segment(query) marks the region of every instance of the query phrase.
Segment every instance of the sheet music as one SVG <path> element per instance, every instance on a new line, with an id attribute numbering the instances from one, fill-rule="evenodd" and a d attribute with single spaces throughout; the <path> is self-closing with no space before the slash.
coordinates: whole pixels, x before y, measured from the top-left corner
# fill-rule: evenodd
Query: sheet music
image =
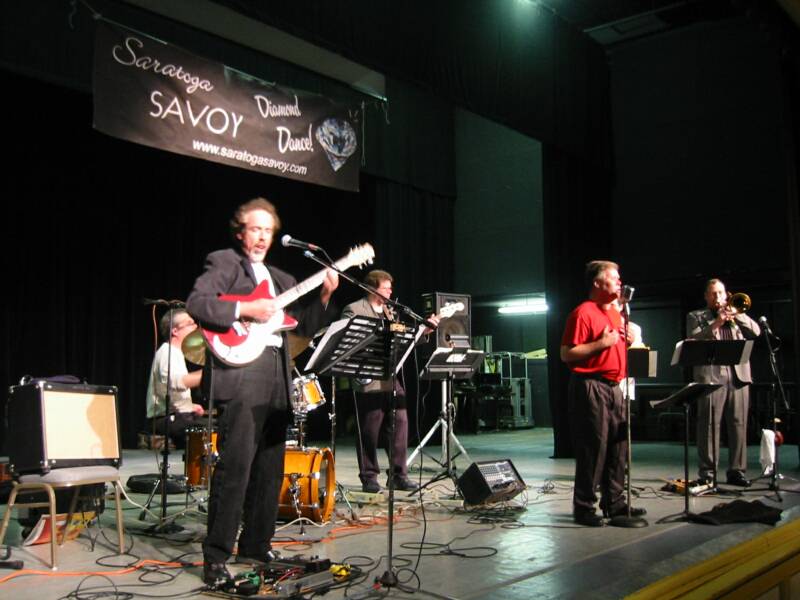
<path id="1" fill-rule="evenodd" d="M 678 365 L 682 348 L 684 341 L 682 340 L 677 342 L 672 356 L 671 362 L 671 366 Z"/>

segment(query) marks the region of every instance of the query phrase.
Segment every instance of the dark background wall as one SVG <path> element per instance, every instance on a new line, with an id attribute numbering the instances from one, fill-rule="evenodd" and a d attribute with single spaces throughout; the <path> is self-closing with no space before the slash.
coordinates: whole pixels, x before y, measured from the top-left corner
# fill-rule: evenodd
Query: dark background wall
<path id="1" fill-rule="evenodd" d="M 787 162 L 783 133 L 788 129 L 779 58 L 773 39 L 747 19 L 738 18 L 689 28 L 629 44 L 610 53 L 616 182 L 613 195 L 614 232 L 611 251 L 623 262 L 623 278 L 633 284 L 643 282 L 640 297 L 651 306 L 634 314 L 644 323 L 646 340 L 657 340 L 662 351 L 659 381 L 681 381 L 681 375 L 668 366 L 669 344 L 683 335 L 684 310 L 701 307 L 704 280 L 720 276 L 731 291 L 745 291 L 753 298 L 753 316 L 766 315 L 784 341 L 783 351 L 792 358 L 794 350 L 794 316 L 791 305 Z M 795 379 L 793 359 L 788 361 L 786 378 Z M 758 374 L 763 382 L 769 376 L 763 365 Z M 763 352 L 753 360 L 763 364 Z"/>
<path id="2" fill-rule="evenodd" d="M 682 377 L 663 363 L 683 331 L 683 314 L 701 304 L 702 282 L 714 274 L 753 297 L 755 314 L 768 316 L 784 340 L 782 355 L 787 379 L 794 379 L 796 368 L 798 253 L 797 234 L 798 30 L 778 12 L 747 11 L 606 50 L 554 13 L 529 2 L 436 2 L 424 12 L 386 1 L 259 3 L 232 0 L 223 3 L 388 74 L 389 121 L 382 105 L 367 99 L 366 155 L 360 194 L 341 193 L 179 157 L 107 138 L 91 130 L 90 78 L 94 21 L 84 5 L 53 0 L 37 3 L 7 2 L 0 30 L 0 75 L 6 95 L 7 131 L 2 241 L 7 287 L 0 326 L 0 380 L 9 385 L 24 374 L 45 375 L 68 372 L 120 387 L 126 444 L 142 421 L 145 375 L 152 351 L 149 315 L 139 303 L 142 296 L 185 297 L 206 252 L 227 243 L 225 223 L 234 205 L 255 194 L 275 199 L 291 234 L 323 242 L 336 255 L 355 242 L 374 241 L 381 265 L 397 275 L 401 298 L 412 299 L 429 290 L 466 291 L 480 297 L 545 290 L 551 309 L 546 318 L 500 320 L 482 309 L 475 312 L 476 333 L 493 333 L 504 350 L 523 351 L 544 346 L 555 357 L 566 314 L 583 298 L 580 273 L 586 260 L 604 256 L 621 262 L 624 279 L 638 288 L 634 317 L 644 326 L 646 339 L 661 352 L 660 381 L 678 383 Z M 119 2 L 107 1 L 96 6 L 105 16 L 251 74 L 347 100 L 362 97 L 338 83 Z M 547 371 L 558 455 L 568 451 L 569 425 L 563 414 L 566 368 L 550 359 Z M 295 254 L 278 249 L 272 259 L 303 276 L 313 268 Z M 484 234 L 495 232 L 514 238 L 498 248 Z M 762 349 L 758 351 L 756 375 L 765 379 Z M 484 253 L 465 243 L 480 233 Z M 469 138 L 478 132 L 487 132 L 479 146 Z M 350 300 L 356 292 L 343 290 L 338 302 Z"/>

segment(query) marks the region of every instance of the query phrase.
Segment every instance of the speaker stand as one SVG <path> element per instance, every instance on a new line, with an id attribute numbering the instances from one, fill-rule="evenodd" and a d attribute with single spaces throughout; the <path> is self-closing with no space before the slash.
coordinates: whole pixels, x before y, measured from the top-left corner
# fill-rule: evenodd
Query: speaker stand
<path id="1" fill-rule="evenodd" d="M 441 409 L 437 420 L 419 444 L 407 459 L 406 463 L 408 467 L 430 440 L 438 428 L 441 428 L 441 460 L 436 462 L 448 473 L 453 467 L 452 463 L 457 456 L 462 455 L 466 457 L 468 462 L 473 462 L 453 431 L 452 413 L 454 406 L 452 399 L 452 375 L 441 381 Z M 452 457 L 450 445 L 452 441 L 460 451 Z"/>

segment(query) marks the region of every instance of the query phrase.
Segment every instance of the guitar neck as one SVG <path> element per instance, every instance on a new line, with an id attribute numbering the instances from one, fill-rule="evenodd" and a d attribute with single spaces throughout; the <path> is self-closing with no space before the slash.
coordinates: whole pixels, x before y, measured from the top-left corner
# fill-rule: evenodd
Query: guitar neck
<path id="1" fill-rule="evenodd" d="M 282 293 L 274 299 L 276 304 L 282 309 L 294 302 L 301 297 L 319 287 L 325 280 L 327 269 L 323 269 Z M 344 270 L 348 267 L 346 258 L 333 263 L 338 270 Z"/>

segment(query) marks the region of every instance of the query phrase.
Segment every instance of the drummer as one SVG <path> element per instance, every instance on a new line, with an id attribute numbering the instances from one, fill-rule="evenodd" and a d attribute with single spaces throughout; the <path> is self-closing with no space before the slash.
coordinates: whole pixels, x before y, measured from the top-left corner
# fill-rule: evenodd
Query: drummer
<path id="1" fill-rule="evenodd" d="M 198 370 L 189 373 L 182 349 L 183 340 L 198 327 L 190 315 L 183 308 L 172 311 L 172 326 L 170 330 L 170 313 L 166 312 L 162 317 L 159 324 L 159 330 L 163 338 L 168 338 L 169 342 L 165 341 L 156 352 L 151 367 L 147 393 L 147 417 L 152 431 L 163 436 L 166 430 L 164 417 L 165 413 L 167 390 L 167 374 L 169 369 L 170 386 L 169 435 L 177 448 L 185 448 L 186 430 L 191 427 L 203 425 L 204 410 L 202 406 L 192 402 L 191 389 L 200 386 L 202 371 Z"/>

